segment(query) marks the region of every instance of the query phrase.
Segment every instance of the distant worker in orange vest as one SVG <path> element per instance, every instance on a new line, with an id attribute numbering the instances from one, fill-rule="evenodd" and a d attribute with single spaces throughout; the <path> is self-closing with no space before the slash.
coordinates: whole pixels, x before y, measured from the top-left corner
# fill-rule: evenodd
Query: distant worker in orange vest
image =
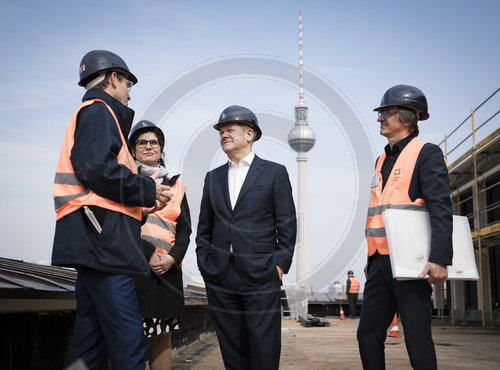
<path id="1" fill-rule="evenodd" d="M 99 368 L 108 352 L 113 369 L 145 369 L 144 355 L 145 349 L 141 318 L 132 275 L 149 276 L 150 270 L 141 245 L 141 227 L 143 216 L 164 207 L 170 198 L 169 187 L 157 184 L 152 177 L 138 175 L 137 165 L 129 152 L 126 139 L 130 130 L 135 111 L 128 107 L 130 89 L 138 80 L 118 55 L 106 50 L 93 50 L 86 54 L 81 61 L 79 70 L 80 80 L 78 84 L 87 90 L 80 106 L 73 115 L 65 134 L 54 181 L 53 189 L 56 214 L 56 225 L 52 255 L 52 265 L 74 267 L 78 273 L 75 288 L 77 305 L 75 323 L 65 359 L 64 368 L 70 366 L 93 369 Z"/>
<path id="2" fill-rule="evenodd" d="M 406 346 L 412 367 L 416 369 L 437 369 L 437 363 L 434 345 L 431 334 L 431 284 L 440 284 L 446 281 L 448 275 L 446 266 L 452 264 L 452 208 L 450 198 L 448 173 L 441 149 L 436 145 L 424 142 L 417 138 L 419 133 L 418 121 L 429 119 L 427 100 L 422 91 L 416 87 L 405 85 L 397 85 L 387 90 L 377 108 L 380 134 L 389 140 L 385 150 L 376 162 L 375 173 L 372 183 L 365 233 L 368 247 L 368 261 L 364 271 L 367 276 L 363 294 L 363 301 L 357 335 L 360 353 L 364 369 L 385 369 L 384 345 L 387 329 L 398 311 L 403 325 Z M 388 208 L 402 208 L 418 211 L 426 210 L 430 213 L 431 239 L 431 248 L 428 261 L 418 280 L 399 281 L 393 278 L 384 224 L 383 211 Z"/>
<path id="3" fill-rule="evenodd" d="M 356 316 L 356 311 L 359 291 L 360 283 L 358 279 L 354 276 L 354 272 L 350 269 L 347 274 L 348 274 L 348 278 L 346 284 L 346 290 L 350 311 L 350 315 L 353 320 Z"/>

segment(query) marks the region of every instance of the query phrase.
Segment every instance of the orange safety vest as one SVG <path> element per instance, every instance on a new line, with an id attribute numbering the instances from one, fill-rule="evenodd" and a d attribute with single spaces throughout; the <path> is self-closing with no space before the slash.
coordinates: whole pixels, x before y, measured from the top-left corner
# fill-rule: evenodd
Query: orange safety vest
<path id="1" fill-rule="evenodd" d="M 63 142 L 60 155 L 53 186 L 53 194 L 57 220 L 87 205 L 91 205 L 122 213 L 138 220 L 142 220 L 142 207 L 138 206 L 127 206 L 103 197 L 97 194 L 80 183 L 75 174 L 70 158 L 71 152 L 74 145 L 74 135 L 76 126 L 77 116 L 81 109 L 97 102 L 105 104 L 108 109 L 115 120 L 122 143 L 122 146 L 117 157 L 117 162 L 126 167 L 134 174 L 138 173 L 136 164 L 128 150 L 127 143 L 122 133 L 117 119 L 113 111 L 103 100 L 98 99 L 94 99 L 83 102 L 74 114 L 67 128 Z"/>
<path id="2" fill-rule="evenodd" d="M 348 293 L 359 293 L 359 289 L 360 283 L 358 279 L 354 277 L 349 277 L 350 281 L 350 288 Z"/>
<path id="3" fill-rule="evenodd" d="M 422 148 L 426 143 L 417 138 L 413 138 L 406 146 L 400 154 L 390 174 L 384 189 L 382 190 L 383 181 L 381 173 L 382 165 L 386 157 L 385 151 L 380 157 L 377 162 L 374 178 L 372 184 L 368 211 L 365 231 L 368 247 L 368 255 L 370 256 L 377 252 L 382 255 L 388 255 L 389 253 L 383 217 L 383 213 L 386 209 L 391 208 L 415 210 L 426 211 L 425 201 L 419 198 L 412 202 L 408 194 L 412 177 L 418 156 Z"/>
<path id="4" fill-rule="evenodd" d="M 168 202 L 165 208 L 147 216 L 146 222 L 142 227 L 142 238 L 148 241 L 156 247 L 156 251 L 160 253 L 168 253 L 175 243 L 175 236 L 177 223 L 175 221 L 181 212 L 181 203 L 185 193 L 185 185 L 178 181 L 170 188 L 169 192 L 173 193 L 172 197 Z"/>

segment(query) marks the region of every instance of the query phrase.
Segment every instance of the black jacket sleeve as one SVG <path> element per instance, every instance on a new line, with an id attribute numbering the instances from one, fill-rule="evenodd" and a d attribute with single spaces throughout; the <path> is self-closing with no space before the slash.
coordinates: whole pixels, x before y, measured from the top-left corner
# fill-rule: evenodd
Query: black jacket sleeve
<path id="1" fill-rule="evenodd" d="M 125 205 L 151 207 L 155 204 L 156 186 L 152 178 L 133 174 L 126 166 L 118 164 L 117 155 L 122 147 L 122 143 L 116 123 L 105 105 L 100 103 L 95 103 L 90 106 L 83 108 L 78 115 L 74 144 L 71 154 L 71 161 L 77 177 L 82 184 L 96 193 L 104 197 Z"/>
<path id="2" fill-rule="evenodd" d="M 176 220 L 177 223 L 175 240 L 175 244 L 172 248 L 169 253 L 172 256 L 177 259 L 177 263 L 181 263 L 186 253 L 188 246 L 190 242 L 190 236 L 192 231 L 191 224 L 190 212 L 187 200 L 186 194 L 185 193 L 181 203 L 181 212 Z"/>
<path id="3" fill-rule="evenodd" d="M 412 201 L 418 198 L 423 198 L 430 216 L 431 229 L 432 233 L 431 238 L 431 249 L 429 261 L 446 265 L 451 265 L 453 256 L 452 239 L 453 226 L 452 207 L 450 196 L 449 181 L 448 173 L 441 149 L 437 145 L 431 144 L 426 144 L 420 152 L 410 186 L 409 195 Z"/>
<path id="4" fill-rule="evenodd" d="M 273 202 L 277 241 L 278 245 L 278 254 L 277 263 L 283 270 L 286 274 L 291 267 L 296 240 L 297 227 L 296 212 L 292 194 L 292 189 L 287 171 L 285 166 L 280 165 L 273 187 Z"/>
<path id="5" fill-rule="evenodd" d="M 149 261 L 156 250 L 156 248 L 153 244 L 148 241 L 144 239 L 141 239 L 141 241 L 146 259 L 149 263 Z"/>

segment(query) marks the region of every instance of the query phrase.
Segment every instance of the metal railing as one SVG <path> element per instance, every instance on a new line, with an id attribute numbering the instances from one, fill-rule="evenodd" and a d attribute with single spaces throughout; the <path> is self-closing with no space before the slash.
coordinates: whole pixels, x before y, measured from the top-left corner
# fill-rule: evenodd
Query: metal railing
<path id="1" fill-rule="evenodd" d="M 480 230 L 491 223 L 483 221 L 488 217 L 481 216 L 499 207 L 500 207 L 500 202 L 496 202 L 486 205 L 486 202 L 480 203 L 479 196 L 485 197 L 485 192 L 497 186 L 499 182 L 485 187 L 483 178 L 483 186 L 481 186 L 478 174 L 477 150 L 481 148 L 483 143 L 477 144 L 477 132 L 487 124 L 491 122 L 499 115 L 500 111 L 496 105 L 488 106 L 490 111 L 484 111 L 486 117 L 483 122 L 476 126 L 475 123 L 476 113 L 482 108 L 500 91 L 499 87 L 486 99 L 474 109 L 470 113 L 451 133 L 444 136 L 444 140 L 438 144 L 441 146 L 444 144 L 444 153 L 446 164 L 451 172 L 459 165 L 467 160 L 472 160 L 473 164 L 473 187 L 472 194 L 464 199 L 458 199 L 458 202 L 453 206 L 460 212 L 460 205 L 468 201 L 472 200 L 473 212 L 466 215 L 472 225 L 470 229 L 475 229 L 475 241 L 478 251 L 480 281 L 479 285 L 481 300 L 481 308 L 482 324 L 484 328 L 486 324 L 485 309 L 485 278 L 492 275 L 484 272 L 483 263 L 483 242 Z M 470 119 L 471 125 L 471 130 L 463 139 L 457 138 L 458 143 L 450 150 L 448 150 L 449 138 L 454 135 L 458 134 L 460 129 Z M 455 160 L 450 166 L 448 162 L 449 156 L 459 148 L 470 140 L 471 138 L 472 142 L 462 155 Z M 480 207 L 480 204 L 484 205 L 484 207 Z M 454 309 L 452 303 L 452 313 Z M 485 268 L 489 271 L 488 266 Z"/>
<path id="2" fill-rule="evenodd" d="M 473 121 L 475 114 L 500 91 L 500 88 L 499 88 L 493 92 L 493 93 L 474 109 L 472 111 L 451 133 L 445 135 L 444 139 L 438 144 L 441 148 L 444 143 L 444 151 L 446 163 L 448 166 L 448 156 L 454 152 L 465 143 L 470 139 L 482 128 L 500 114 L 500 110 L 495 111 L 479 125 L 477 127 L 473 127 L 470 133 L 451 149 L 448 151 L 448 144 L 450 137 L 456 134 L 459 134 L 459 129 L 466 123 L 470 120 Z"/>

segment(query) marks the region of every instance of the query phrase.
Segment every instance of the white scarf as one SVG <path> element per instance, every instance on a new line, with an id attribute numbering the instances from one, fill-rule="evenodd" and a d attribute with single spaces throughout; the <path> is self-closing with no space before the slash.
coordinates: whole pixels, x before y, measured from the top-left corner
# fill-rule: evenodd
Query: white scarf
<path id="1" fill-rule="evenodd" d="M 136 160 L 135 162 L 136 162 L 140 174 L 146 176 L 152 176 L 154 173 L 159 172 L 159 176 L 158 177 L 155 181 L 160 184 L 162 183 L 164 178 L 167 177 L 168 173 L 167 169 L 164 167 L 159 165 L 155 167 L 152 167 L 142 163 Z"/>

